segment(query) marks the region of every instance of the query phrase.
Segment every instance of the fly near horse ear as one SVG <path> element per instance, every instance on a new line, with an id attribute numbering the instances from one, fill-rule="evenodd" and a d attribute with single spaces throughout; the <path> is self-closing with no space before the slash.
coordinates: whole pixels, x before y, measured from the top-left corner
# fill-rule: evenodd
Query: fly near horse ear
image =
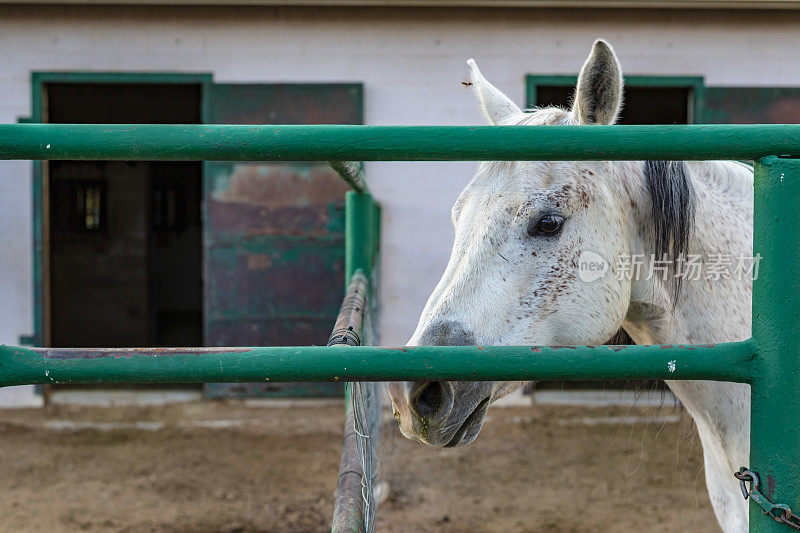
<path id="1" fill-rule="evenodd" d="M 622 103 L 622 94 L 623 82 L 621 66 L 610 44 L 603 40 L 597 40 L 579 75 L 572 112 L 575 119 L 579 124 L 590 124 L 609 125 L 615 122 Z"/>
<path id="2" fill-rule="evenodd" d="M 490 124 L 495 125 L 500 124 L 504 122 L 513 115 L 522 113 L 519 107 L 504 94 L 484 78 L 473 59 L 469 59 L 467 62 L 469 73 L 469 82 L 471 82 L 471 88 L 475 89 L 483 112 Z"/>

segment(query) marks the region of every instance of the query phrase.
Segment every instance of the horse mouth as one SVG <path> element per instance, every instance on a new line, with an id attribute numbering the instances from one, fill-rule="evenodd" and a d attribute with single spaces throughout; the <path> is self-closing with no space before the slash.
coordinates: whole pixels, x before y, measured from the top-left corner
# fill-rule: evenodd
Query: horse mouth
<path id="1" fill-rule="evenodd" d="M 451 439 L 443 446 L 446 448 L 455 447 L 460 445 L 467 444 L 472 441 L 479 431 L 484 417 L 487 411 L 489 403 L 489 398 L 487 397 L 478 404 L 471 414 L 467 417 Z M 463 442 L 468 431 L 476 428 L 479 430 L 474 432 L 473 438 L 466 442 Z"/>

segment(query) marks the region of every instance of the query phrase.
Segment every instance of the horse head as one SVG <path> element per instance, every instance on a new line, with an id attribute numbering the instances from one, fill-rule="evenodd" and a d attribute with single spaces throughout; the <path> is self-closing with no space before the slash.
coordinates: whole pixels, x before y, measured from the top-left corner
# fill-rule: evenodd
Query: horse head
<path id="1" fill-rule="evenodd" d="M 624 170 L 625 162 L 483 162 L 452 208 L 455 237 L 450 259 L 442 278 L 428 300 L 409 345 L 526 345 L 603 344 L 619 330 L 629 308 L 632 281 L 602 274 L 611 267 L 604 259 L 625 255 L 635 246 L 636 222 L 630 215 L 629 196 L 618 190 L 625 181 L 612 178 Z M 404 435 L 435 446 L 458 446 L 472 442 L 480 432 L 489 404 L 520 386 L 520 382 L 462 382 L 456 381 L 392 382 L 389 387 L 396 418 Z M 467 62 L 472 83 L 486 117 L 492 125 L 586 125 L 614 123 L 621 106 L 623 82 L 620 65 L 610 44 L 598 39 L 581 70 L 571 111 L 553 107 L 524 112 L 483 77 L 474 61 Z"/>

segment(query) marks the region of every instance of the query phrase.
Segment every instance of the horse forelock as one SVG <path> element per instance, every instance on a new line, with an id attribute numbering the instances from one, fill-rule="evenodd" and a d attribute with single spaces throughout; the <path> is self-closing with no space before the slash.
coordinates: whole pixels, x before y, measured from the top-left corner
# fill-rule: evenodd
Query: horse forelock
<path id="1" fill-rule="evenodd" d="M 551 106 L 552 107 L 537 108 L 531 109 L 521 115 L 514 118 L 513 122 L 517 125 L 571 125 L 575 123 L 572 117 L 572 113 L 559 107 Z"/>

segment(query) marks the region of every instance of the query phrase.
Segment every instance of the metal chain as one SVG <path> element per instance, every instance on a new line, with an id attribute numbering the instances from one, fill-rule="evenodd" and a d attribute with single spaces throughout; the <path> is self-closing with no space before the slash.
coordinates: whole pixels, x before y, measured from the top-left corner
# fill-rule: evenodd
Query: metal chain
<path id="1" fill-rule="evenodd" d="M 800 530 L 800 516 L 794 514 L 788 506 L 784 504 L 775 504 L 769 501 L 760 491 L 760 480 L 758 474 L 745 467 L 741 467 L 739 471 L 732 474 L 739 480 L 741 490 L 745 499 L 751 498 L 761 508 L 762 514 L 769 517 L 778 522 L 783 523 L 797 530 Z M 745 485 L 748 481 L 750 484 L 750 489 Z"/>

